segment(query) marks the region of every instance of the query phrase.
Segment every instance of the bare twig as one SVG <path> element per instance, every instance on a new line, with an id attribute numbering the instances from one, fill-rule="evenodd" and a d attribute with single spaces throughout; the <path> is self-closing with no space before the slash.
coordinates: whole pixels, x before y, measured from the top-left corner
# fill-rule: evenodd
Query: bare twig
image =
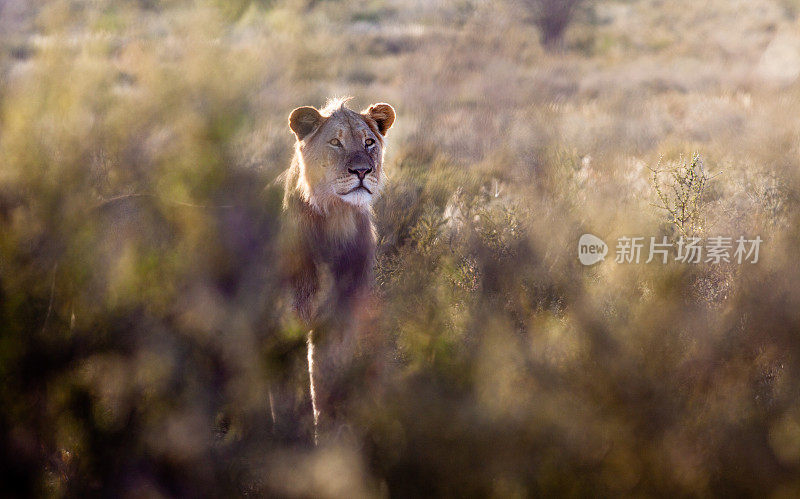
<path id="1" fill-rule="evenodd" d="M 656 168 L 648 168 L 653 172 L 652 183 L 660 204 L 656 203 L 650 203 L 654 206 L 667 212 L 669 221 L 684 237 L 695 234 L 703 229 L 703 219 L 702 215 L 703 197 L 707 183 L 722 172 L 710 176 L 705 172 L 704 165 L 699 154 L 695 153 L 687 166 L 681 161 L 679 166 L 665 169 L 659 168 L 661 164 L 661 158 Z M 670 193 L 666 192 L 659 178 L 660 173 L 668 172 L 671 183 L 669 187 Z"/>
<path id="2" fill-rule="evenodd" d="M 103 200 L 92 208 L 95 209 L 100 209 L 115 202 L 138 198 L 147 198 L 158 199 L 155 195 L 147 193 L 134 193 L 117 196 Z M 168 204 L 187 207 L 209 209 L 229 209 L 236 208 L 236 205 L 205 205 L 195 204 L 179 201 L 163 201 Z"/>
<path id="3" fill-rule="evenodd" d="M 58 267 L 57 262 L 54 266 L 50 290 L 50 295 L 48 307 L 47 311 L 42 328 L 42 333 L 45 332 L 51 315 L 54 302 L 56 275 Z"/>

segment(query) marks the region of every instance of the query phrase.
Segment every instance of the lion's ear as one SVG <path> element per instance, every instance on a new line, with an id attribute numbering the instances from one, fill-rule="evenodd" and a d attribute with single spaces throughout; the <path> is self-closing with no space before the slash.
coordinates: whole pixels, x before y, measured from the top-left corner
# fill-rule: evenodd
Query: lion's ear
<path id="1" fill-rule="evenodd" d="M 380 134 L 385 135 L 388 130 L 392 125 L 395 119 L 395 111 L 392 106 L 386 103 L 378 103 L 369 107 L 365 114 L 371 118 L 377 123 Z"/>
<path id="2" fill-rule="evenodd" d="M 307 136 L 315 131 L 319 127 L 322 122 L 322 117 L 318 110 L 313 107 L 307 106 L 296 108 L 289 117 L 289 127 L 295 134 L 298 140 L 302 140 Z"/>

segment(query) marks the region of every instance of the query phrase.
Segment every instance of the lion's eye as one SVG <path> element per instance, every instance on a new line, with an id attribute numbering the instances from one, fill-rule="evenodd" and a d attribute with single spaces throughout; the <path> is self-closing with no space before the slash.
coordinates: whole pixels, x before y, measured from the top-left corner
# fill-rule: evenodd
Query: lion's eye
<path id="1" fill-rule="evenodd" d="M 368 147 L 374 145 L 375 141 L 371 138 L 367 138 L 365 141 L 365 145 Z"/>
<path id="2" fill-rule="evenodd" d="M 342 147 L 342 143 L 336 138 L 329 140 L 329 144 L 336 147 Z"/>

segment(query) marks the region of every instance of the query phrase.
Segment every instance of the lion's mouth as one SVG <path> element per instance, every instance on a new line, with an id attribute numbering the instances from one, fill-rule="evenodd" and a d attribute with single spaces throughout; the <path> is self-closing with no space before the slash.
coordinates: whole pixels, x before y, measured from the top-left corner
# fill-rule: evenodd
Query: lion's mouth
<path id="1" fill-rule="evenodd" d="M 364 190 L 371 195 L 373 193 L 363 184 L 359 184 L 361 185 L 357 186 L 346 193 L 349 194 L 358 191 L 359 189 L 363 189 Z"/>

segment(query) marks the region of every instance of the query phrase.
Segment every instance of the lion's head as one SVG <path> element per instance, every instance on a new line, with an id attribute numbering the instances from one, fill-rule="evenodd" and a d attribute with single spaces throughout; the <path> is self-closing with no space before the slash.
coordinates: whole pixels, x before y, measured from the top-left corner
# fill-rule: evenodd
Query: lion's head
<path id="1" fill-rule="evenodd" d="M 321 212 L 327 212 L 330 207 L 341 202 L 361 208 L 367 208 L 381 191 L 384 181 L 383 163 L 384 137 L 395 120 L 395 111 L 389 104 L 378 103 L 359 113 L 346 108 L 346 100 L 334 100 L 321 110 L 308 106 L 295 109 L 289 117 L 289 126 L 296 136 L 297 188 L 308 203 Z"/>

